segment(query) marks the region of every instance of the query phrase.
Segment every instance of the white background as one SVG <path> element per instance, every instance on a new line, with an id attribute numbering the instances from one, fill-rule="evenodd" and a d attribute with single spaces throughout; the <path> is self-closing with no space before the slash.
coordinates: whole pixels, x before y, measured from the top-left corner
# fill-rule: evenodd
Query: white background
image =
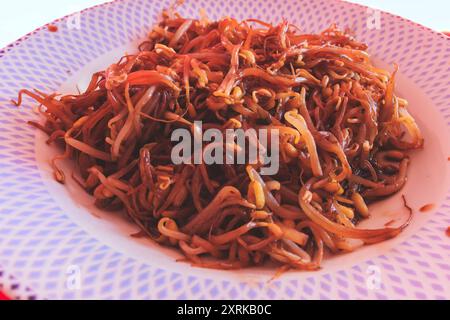
<path id="1" fill-rule="evenodd" d="M 101 0 L 0 0 L 0 48 L 5 46 L 31 31 L 55 19 L 91 6 L 109 1 Z M 429 27 L 439 31 L 450 30 L 450 0 L 352 0 L 355 2 L 394 13 L 410 19 Z M 148 0 L 151 1 L 159 1 L 157 0 Z"/>

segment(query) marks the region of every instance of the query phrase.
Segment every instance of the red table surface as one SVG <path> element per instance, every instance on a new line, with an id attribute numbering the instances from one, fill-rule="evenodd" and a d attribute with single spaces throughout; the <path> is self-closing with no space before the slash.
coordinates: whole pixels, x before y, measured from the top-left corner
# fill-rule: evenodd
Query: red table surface
<path id="1" fill-rule="evenodd" d="M 8 296 L 7 296 L 1 292 L 0 293 L 0 300 L 10 300 Z"/>

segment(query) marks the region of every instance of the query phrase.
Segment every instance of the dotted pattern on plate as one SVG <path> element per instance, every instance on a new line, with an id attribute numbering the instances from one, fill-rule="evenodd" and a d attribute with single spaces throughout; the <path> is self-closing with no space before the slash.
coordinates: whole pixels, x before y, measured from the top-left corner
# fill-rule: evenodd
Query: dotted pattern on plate
<path id="1" fill-rule="evenodd" d="M 0 279 L 5 291 L 15 298 L 45 298 L 124 299 L 128 298 L 159 299 L 169 298 L 216 299 L 275 299 L 280 298 L 361 299 L 448 299 L 450 295 L 450 246 L 443 227 L 450 225 L 450 194 L 447 195 L 447 203 L 441 206 L 419 233 L 389 253 L 361 263 L 351 268 L 318 277 L 312 274 L 305 282 L 274 280 L 269 287 L 263 283 L 252 285 L 237 281 L 221 281 L 180 274 L 138 262 L 102 244 L 67 218 L 44 187 L 35 159 L 34 150 L 34 130 L 23 123 L 31 117 L 31 103 L 27 100 L 26 107 L 16 110 L 8 102 L 22 88 L 35 88 L 46 92 L 55 90 L 74 72 L 90 61 L 114 48 L 145 36 L 163 8 L 168 7 L 170 1 L 123 0 L 85 10 L 81 15 L 81 30 L 68 30 L 67 17 L 55 22 L 60 30 L 54 34 L 42 28 L 0 51 L 0 125 L 2 132 L 0 143 L 0 264 L 7 270 L 14 270 L 15 279 L 0 271 Z M 331 0 L 270 1 L 256 0 L 208 1 L 188 1 L 179 11 L 185 16 L 197 16 L 200 8 L 205 9 L 211 19 L 229 15 L 240 19 L 249 17 L 276 22 L 285 17 L 309 32 L 318 32 L 335 22 L 342 27 L 351 27 L 359 39 L 368 43 L 373 54 L 386 62 L 401 62 L 402 72 L 418 85 L 433 101 L 450 128 L 450 65 L 450 40 L 442 35 L 396 16 L 381 13 L 381 30 L 367 28 L 366 23 L 369 12 L 362 6 Z M 62 267 L 83 264 L 83 289 L 76 291 L 67 290 L 58 279 Z M 368 290 L 366 284 L 366 269 L 371 265 L 381 266 L 386 279 L 379 290 Z M 37 295 L 26 289 L 23 284 L 32 288 Z"/>

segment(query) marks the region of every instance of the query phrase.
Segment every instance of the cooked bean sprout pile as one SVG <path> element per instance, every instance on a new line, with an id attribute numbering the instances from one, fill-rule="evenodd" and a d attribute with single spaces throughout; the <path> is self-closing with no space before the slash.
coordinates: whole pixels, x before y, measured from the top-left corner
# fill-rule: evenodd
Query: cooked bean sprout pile
<path id="1" fill-rule="evenodd" d="M 105 70 L 94 74 L 85 92 L 63 96 L 35 91 L 21 90 L 17 104 L 21 104 L 24 93 L 37 101 L 45 122 L 29 122 L 49 135 L 48 143 L 64 145 L 65 152 L 51 161 L 56 179 L 63 184 L 68 178 L 57 164 L 63 159 L 70 159 L 76 164 L 72 177 L 95 198 L 95 205 L 107 211 L 123 211 L 142 230 L 137 236 L 146 236 L 163 245 L 175 247 L 194 265 L 222 269 L 240 268 L 268 263 L 286 269 L 316 270 L 320 267 L 325 252 L 351 251 L 361 245 L 379 242 L 396 236 L 409 224 L 410 215 L 401 226 L 370 230 L 357 227 L 358 222 L 370 215 L 368 204 L 396 193 L 406 184 L 409 159 L 406 151 L 422 147 L 423 141 L 419 128 L 407 110 L 407 101 L 395 95 L 394 90 L 397 67 L 391 72 L 377 68 L 371 63 L 366 46 L 333 25 L 319 34 L 302 34 L 299 28 L 285 21 L 277 25 L 251 19 L 240 22 L 230 18 L 215 21 L 187 19 L 167 10 L 135 54 L 125 56 Z M 277 175 L 265 176 L 260 174 L 261 164 L 174 164 L 171 160 L 171 133 L 178 128 L 194 129 L 194 121 L 202 121 L 203 129 L 276 129 L 279 133 L 280 167 Z"/>

